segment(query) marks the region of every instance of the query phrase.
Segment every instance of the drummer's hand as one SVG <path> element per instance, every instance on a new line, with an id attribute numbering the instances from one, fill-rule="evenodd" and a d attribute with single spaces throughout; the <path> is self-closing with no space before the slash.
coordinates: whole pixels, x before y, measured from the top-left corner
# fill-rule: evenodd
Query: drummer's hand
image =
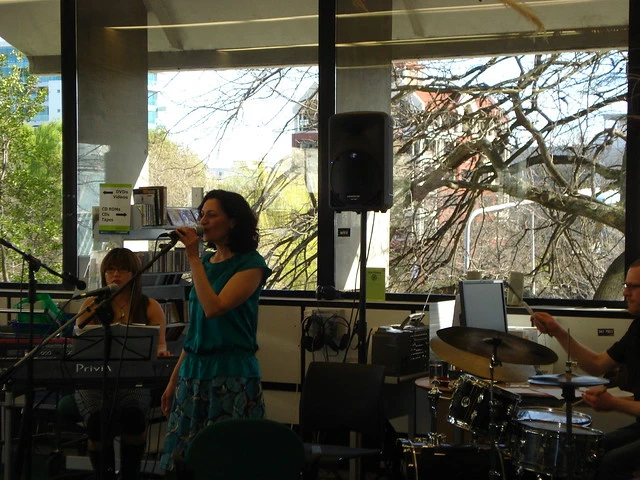
<path id="1" fill-rule="evenodd" d="M 615 405 L 615 397 L 608 392 L 605 386 L 601 385 L 590 389 L 583 393 L 582 397 L 585 402 L 586 403 L 597 411 L 610 411 L 614 409 Z"/>
<path id="2" fill-rule="evenodd" d="M 546 324 L 547 318 L 549 315 L 544 312 L 535 312 L 530 318 L 532 326 L 536 327 L 540 333 L 547 334 L 548 330 Z"/>
<path id="3" fill-rule="evenodd" d="M 535 312 L 530 318 L 532 325 L 536 327 L 540 333 L 547 334 L 551 336 L 551 337 L 555 336 L 555 333 L 560 326 L 559 325 L 553 316 L 545 312 Z"/>

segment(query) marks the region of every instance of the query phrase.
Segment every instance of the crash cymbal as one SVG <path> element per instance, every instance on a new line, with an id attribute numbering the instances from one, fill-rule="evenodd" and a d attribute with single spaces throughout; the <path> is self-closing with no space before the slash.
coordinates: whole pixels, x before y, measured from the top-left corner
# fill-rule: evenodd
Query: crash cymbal
<path id="1" fill-rule="evenodd" d="M 446 343 L 441 338 L 435 337 L 430 340 L 430 346 L 434 353 L 443 360 L 455 366 L 463 371 L 484 379 L 490 379 L 490 360 L 481 356 L 461 350 Z M 515 383 L 525 382 L 535 374 L 535 367 L 528 365 L 521 365 L 505 363 L 494 368 L 494 381 Z"/>
<path id="2" fill-rule="evenodd" d="M 540 385 L 557 386 L 571 385 L 577 387 L 604 385 L 609 383 L 609 379 L 591 376 L 580 376 L 569 373 L 562 373 L 560 374 L 552 374 L 536 375 L 529 378 L 529 383 Z"/>
<path id="3" fill-rule="evenodd" d="M 497 359 L 502 362 L 517 364 L 536 365 L 543 365 L 557 362 L 558 356 L 549 348 L 523 338 L 495 330 L 484 329 L 469 327 L 456 326 L 438 330 L 437 334 L 444 342 L 461 350 L 487 358 L 491 358 L 494 352 L 494 347 L 497 347 Z"/>

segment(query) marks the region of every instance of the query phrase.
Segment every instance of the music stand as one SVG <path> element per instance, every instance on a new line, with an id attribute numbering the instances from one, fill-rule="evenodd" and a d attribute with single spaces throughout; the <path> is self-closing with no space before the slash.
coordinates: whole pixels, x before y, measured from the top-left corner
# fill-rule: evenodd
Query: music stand
<path id="1" fill-rule="evenodd" d="M 116 324 L 111 326 L 112 335 L 109 361 L 128 360 L 138 360 L 142 361 L 155 360 L 157 356 L 157 350 L 159 339 L 159 326 L 133 325 Z M 105 338 L 102 326 L 91 325 L 84 328 L 79 335 L 73 337 L 71 343 L 71 352 L 67 355 L 66 360 L 104 360 L 104 344 Z"/>

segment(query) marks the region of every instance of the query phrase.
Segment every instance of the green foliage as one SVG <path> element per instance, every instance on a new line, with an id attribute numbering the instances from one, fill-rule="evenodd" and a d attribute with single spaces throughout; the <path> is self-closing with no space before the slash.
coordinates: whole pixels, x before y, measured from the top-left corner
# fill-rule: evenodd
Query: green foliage
<path id="1" fill-rule="evenodd" d="M 0 76 L 0 137 L 2 141 L 2 149 L 10 141 L 20 134 L 22 125 L 31 120 L 42 110 L 44 100 L 46 96 L 46 90 L 38 87 L 38 77 L 29 74 L 25 69 L 14 66 L 8 69 L 8 74 Z M 6 67 L 7 59 L 6 55 L 0 55 L 0 68 Z"/>
<path id="2" fill-rule="evenodd" d="M 59 271 L 61 264 L 62 163 L 61 152 L 62 131 L 60 123 L 40 126 L 36 129 L 26 124 L 41 110 L 46 94 L 46 90 L 38 88 L 38 77 L 29 74 L 27 70 L 16 66 L 9 69 L 3 69 L 0 80 L 0 236 L 20 250 L 30 253 L 53 269 Z M 27 270 L 19 254 L 3 246 L 0 250 L 0 266 L 1 280 L 5 282 L 24 282 L 28 280 L 25 276 Z M 42 270 L 37 275 L 36 280 L 41 283 L 59 283 L 58 279 Z M 8 63 L 6 56 L 0 55 L 0 69 Z"/>
<path id="3" fill-rule="evenodd" d="M 234 175 L 223 180 L 214 187 L 235 191 L 243 195 L 259 216 L 260 240 L 259 249 L 274 272 L 268 281 L 267 288 L 274 289 L 312 290 L 316 289 L 317 273 L 317 212 L 314 206 L 315 200 L 305 184 L 304 158 L 294 155 L 283 159 L 273 166 L 260 163 L 236 168 Z"/>
<path id="4" fill-rule="evenodd" d="M 60 123 L 53 123 L 34 128 L 23 124 L 19 142 L 15 142 L 10 151 L 11 159 L 3 185 L 3 214 L 0 218 L 0 234 L 18 248 L 31 253 L 57 272 L 61 270 L 62 227 L 61 217 L 62 207 L 62 164 L 61 149 L 62 131 Z M 18 282 L 25 281 L 21 257 L 6 250 L 6 255 L 3 272 L 3 281 Z M 60 281 L 42 270 L 36 278 L 41 283 L 57 283 Z"/>
<path id="5" fill-rule="evenodd" d="M 204 186 L 206 181 L 206 167 L 198 157 L 188 146 L 180 145 L 169 138 L 169 134 L 165 128 L 159 127 L 149 133 L 149 180 L 151 185 L 168 185 L 168 206 L 179 207 L 191 206 L 191 187 L 198 186 Z"/>

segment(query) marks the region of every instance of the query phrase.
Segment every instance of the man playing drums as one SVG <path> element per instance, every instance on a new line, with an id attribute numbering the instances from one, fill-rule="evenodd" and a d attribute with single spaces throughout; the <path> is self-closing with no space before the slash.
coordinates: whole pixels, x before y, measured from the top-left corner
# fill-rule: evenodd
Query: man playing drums
<path id="1" fill-rule="evenodd" d="M 583 394 L 583 400 L 597 411 L 615 411 L 635 416 L 636 422 L 608 433 L 603 438 L 604 454 L 599 463 L 597 480 L 633 479 L 633 473 L 640 465 L 640 259 L 631 264 L 626 276 L 623 292 L 627 305 L 627 309 L 635 318 L 626 333 L 605 352 L 597 353 L 578 342 L 547 312 L 537 312 L 530 318 L 539 331 L 557 339 L 564 350 L 569 351 L 580 367 L 590 375 L 599 376 L 612 371 L 618 366 L 625 366 L 628 373 L 629 388 L 633 393 L 633 398 L 614 397 L 602 386 L 593 387 Z"/>

